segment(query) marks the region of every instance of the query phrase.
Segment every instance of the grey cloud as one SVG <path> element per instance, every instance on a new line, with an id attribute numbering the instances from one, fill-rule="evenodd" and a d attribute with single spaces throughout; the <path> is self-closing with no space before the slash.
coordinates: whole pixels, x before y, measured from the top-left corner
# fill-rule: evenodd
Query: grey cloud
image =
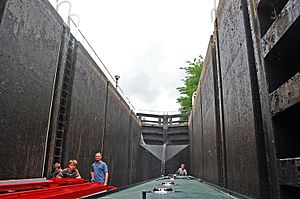
<path id="1" fill-rule="evenodd" d="M 165 81 L 160 77 L 161 75 L 160 70 L 158 66 L 162 58 L 161 53 L 161 49 L 155 46 L 148 48 L 148 49 L 136 59 L 135 64 L 131 68 L 135 69 L 128 74 L 128 81 L 126 87 L 126 89 L 129 95 L 139 99 L 140 100 L 148 103 L 152 103 L 157 100 L 157 99 L 161 94 L 161 88 L 160 90 L 161 81 Z"/>

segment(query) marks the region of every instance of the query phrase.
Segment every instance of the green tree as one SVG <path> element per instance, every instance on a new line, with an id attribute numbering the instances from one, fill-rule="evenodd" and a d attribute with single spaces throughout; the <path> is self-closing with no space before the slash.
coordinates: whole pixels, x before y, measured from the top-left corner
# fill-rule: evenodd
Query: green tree
<path id="1" fill-rule="evenodd" d="M 204 61 L 201 55 L 197 58 L 193 58 L 195 59 L 191 62 L 192 61 L 187 61 L 188 66 L 179 68 L 185 70 L 186 76 L 181 80 L 184 82 L 184 86 L 180 87 L 177 88 L 180 94 L 180 98 L 177 98 L 177 103 L 179 103 L 181 107 L 180 106 L 179 111 L 182 113 L 189 113 L 192 109 L 192 97 L 194 92 L 196 92 L 199 81 L 203 66 L 204 62 Z"/>

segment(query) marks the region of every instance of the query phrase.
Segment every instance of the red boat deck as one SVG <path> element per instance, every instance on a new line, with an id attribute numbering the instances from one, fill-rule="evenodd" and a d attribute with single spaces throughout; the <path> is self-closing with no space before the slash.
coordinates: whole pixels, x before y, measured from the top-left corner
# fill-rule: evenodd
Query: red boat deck
<path id="1" fill-rule="evenodd" d="M 85 182 L 83 178 L 78 179 L 70 178 L 57 178 L 47 179 L 39 178 L 37 179 L 10 180 L 4 181 L 0 181 L 0 198 L 8 199 L 9 198 L 22 198 L 26 199 L 33 198 L 43 198 L 47 199 L 54 198 L 60 199 L 58 198 L 70 199 L 82 197 L 94 194 L 108 191 L 118 189 L 113 186 L 105 186 L 100 183 L 89 182 Z"/>

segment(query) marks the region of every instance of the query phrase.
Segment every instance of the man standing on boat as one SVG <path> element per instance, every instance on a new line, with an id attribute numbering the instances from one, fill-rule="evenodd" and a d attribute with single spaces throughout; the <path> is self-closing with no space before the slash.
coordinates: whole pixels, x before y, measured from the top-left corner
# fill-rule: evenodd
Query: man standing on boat
<path id="1" fill-rule="evenodd" d="M 95 155 L 95 161 L 92 165 L 91 171 L 90 173 L 92 182 L 99 182 L 103 184 L 103 185 L 107 185 L 108 181 L 108 168 L 105 162 L 102 161 L 102 156 L 100 152 L 97 152 Z"/>

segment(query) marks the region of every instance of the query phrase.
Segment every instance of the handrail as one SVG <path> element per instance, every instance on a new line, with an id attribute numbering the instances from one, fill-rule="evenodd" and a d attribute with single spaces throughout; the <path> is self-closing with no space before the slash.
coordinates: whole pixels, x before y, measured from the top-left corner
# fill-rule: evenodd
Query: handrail
<path id="1" fill-rule="evenodd" d="M 135 113 L 135 108 L 130 101 L 128 97 L 125 97 L 124 92 L 120 86 L 118 85 L 116 88 L 116 81 L 115 79 L 106 66 L 99 56 L 90 43 L 86 38 L 82 32 L 75 23 L 71 17 L 70 16 L 70 20 L 77 29 L 78 33 L 81 35 L 85 42 L 92 51 L 98 60 L 104 68 L 106 72 L 109 76 L 113 83 L 112 84 L 121 95 L 125 101 L 126 101 L 132 111 L 133 110 Z"/>
<path id="2" fill-rule="evenodd" d="M 68 16 L 67 23 L 70 28 L 70 18 L 72 5 L 70 1 L 62 1 L 59 3 L 58 4 L 58 0 L 57 1 L 56 5 L 56 9 L 57 13 L 58 11 L 59 6 L 65 3 L 67 3 L 69 6 L 68 12 Z"/>
<path id="3" fill-rule="evenodd" d="M 128 105 L 133 112 L 135 113 L 135 108 L 128 97 L 126 96 L 125 96 L 124 92 L 120 86 L 116 86 L 116 81 L 115 79 L 106 66 L 96 52 L 92 46 L 86 38 L 82 32 L 79 28 L 80 19 L 78 15 L 76 14 L 71 14 L 72 6 L 71 2 L 67 0 L 63 0 L 63 1 L 56 0 L 55 8 L 57 12 L 60 5 L 64 4 L 62 3 L 66 3 L 69 5 L 67 23 L 68 27 L 70 27 L 70 32 L 71 30 L 71 21 L 75 27 L 76 27 L 77 31 L 81 36 L 90 49 L 91 49 L 93 53 L 97 59 L 101 64 L 104 67 L 105 71 L 101 70 L 105 73 L 103 74 L 107 74 L 108 79 L 116 89 L 121 96 Z M 72 18 L 74 16 L 78 18 L 78 23 L 76 24 Z M 48 0 L 50 4 L 53 4 L 49 1 L 51 0 Z"/>
<path id="4" fill-rule="evenodd" d="M 105 69 L 106 71 L 114 82 L 115 84 L 116 82 L 114 78 L 109 71 L 106 66 L 96 52 L 89 42 L 84 35 L 80 29 L 78 29 L 78 31 L 88 45 L 95 55 Z M 77 26 L 71 17 L 70 20 L 77 29 Z"/>

